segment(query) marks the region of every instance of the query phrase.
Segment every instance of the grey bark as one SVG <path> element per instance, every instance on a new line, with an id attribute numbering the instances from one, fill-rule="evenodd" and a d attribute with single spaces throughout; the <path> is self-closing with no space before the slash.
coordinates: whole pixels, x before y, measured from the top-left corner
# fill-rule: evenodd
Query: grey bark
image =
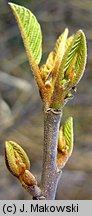
<path id="1" fill-rule="evenodd" d="M 55 111 L 51 109 L 48 109 L 44 114 L 44 141 L 43 158 L 43 163 L 42 178 L 41 185 L 42 195 L 48 200 L 54 200 L 55 198 L 56 191 L 59 179 L 61 173 L 58 169 L 57 164 L 57 150 L 58 138 L 58 134 L 60 123 L 61 117 L 61 113 L 59 110 Z"/>

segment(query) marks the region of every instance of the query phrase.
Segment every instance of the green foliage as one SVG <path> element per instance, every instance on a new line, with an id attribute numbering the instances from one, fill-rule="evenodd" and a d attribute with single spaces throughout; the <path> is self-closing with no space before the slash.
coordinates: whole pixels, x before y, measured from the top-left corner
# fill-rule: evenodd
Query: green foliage
<path id="1" fill-rule="evenodd" d="M 77 85 L 83 75 L 86 63 L 87 53 L 86 43 L 86 39 L 84 34 L 82 30 L 79 30 L 76 34 L 75 36 L 71 36 L 71 37 L 67 39 L 66 44 L 66 49 L 63 56 L 57 75 L 56 81 L 54 86 L 56 86 L 54 93 L 52 98 L 53 98 L 51 105 L 54 108 L 59 108 L 65 104 L 68 99 L 73 98 L 68 95 L 72 95 L 71 92 L 70 92 L 73 87 Z"/>
<path id="2" fill-rule="evenodd" d="M 67 70 L 69 75 L 70 74 L 72 70 L 73 69 L 74 69 L 74 73 L 72 77 L 71 84 L 72 85 L 76 85 L 78 81 L 79 81 L 83 74 L 85 66 L 86 60 L 86 41 L 85 36 L 82 30 L 79 30 L 76 34 L 74 38 L 71 41 L 67 47 L 65 54 L 64 54 L 62 62 L 60 66 L 60 69 L 59 69 L 62 74 L 63 72 L 63 76 L 66 80 L 66 82 L 68 78 L 67 75 Z M 69 68 L 69 72 L 68 70 Z"/>
<path id="3" fill-rule="evenodd" d="M 28 57 L 29 57 L 31 61 L 31 54 L 35 60 L 38 65 L 41 59 L 42 53 L 42 35 L 40 26 L 36 18 L 32 13 L 32 12 L 24 7 L 11 3 L 9 3 L 17 20 L 21 33 L 24 43 L 26 50 L 27 54 L 28 52 Z"/>
<path id="4" fill-rule="evenodd" d="M 38 64 L 39 64 L 41 59 L 42 53 L 42 35 L 40 26 L 37 20 L 31 11 L 21 6 L 11 3 L 9 3 L 17 20 L 21 33 L 24 43 L 30 64 L 37 82 L 39 89 L 41 94 L 40 94 L 45 107 L 47 110 L 50 106 L 51 107 L 55 109 L 61 109 L 65 104 L 72 96 L 71 89 L 75 87 L 80 80 L 84 72 L 86 62 L 87 52 L 86 43 L 86 39 L 84 34 L 82 30 L 80 30 L 74 35 L 73 35 L 68 38 L 68 29 L 66 28 L 64 32 L 60 35 L 56 42 L 54 50 L 50 53 L 45 64 L 44 64 L 39 68 Z"/>
<path id="5" fill-rule="evenodd" d="M 77 84 L 80 80 L 84 72 L 86 62 L 87 52 L 86 43 L 86 39 L 84 34 L 82 30 L 79 30 L 76 34 L 71 36 L 68 39 L 68 29 L 66 28 L 64 32 L 60 35 L 56 42 L 54 50 L 50 52 L 50 53 L 45 64 L 44 64 L 39 68 L 38 63 L 39 65 L 42 55 L 42 35 L 40 26 L 35 16 L 27 9 L 21 6 L 11 3 L 9 3 L 12 9 L 20 29 L 23 40 L 28 58 L 39 88 L 41 98 L 43 102 L 44 108 L 44 113 L 45 111 L 47 116 L 49 110 L 51 116 L 53 112 L 53 121 L 49 120 L 46 116 L 45 122 L 47 125 L 48 130 L 44 129 L 46 134 L 49 130 L 49 136 L 47 134 L 45 143 L 44 154 L 45 154 L 43 164 L 44 169 L 42 175 L 42 190 L 47 193 L 56 185 L 51 183 L 57 180 L 57 178 L 60 171 L 65 165 L 67 161 L 71 155 L 73 148 L 73 118 L 71 117 L 66 120 L 64 125 L 60 129 L 58 137 L 58 148 L 56 152 L 57 142 L 57 137 L 55 133 L 58 129 L 56 121 L 56 115 L 60 114 L 62 109 L 66 103 L 72 96 L 71 90 L 74 90 Z M 12 174 L 17 177 L 23 186 L 32 193 L 32 196 L 37 197 L 38 193 L 43 196 L 42 192 L 37 185 L 36 177 L 30 172 L 30 162 L 24 150 L 16 143 L 12 141 L 7 141 L 5 147 L 5 159 L 7 167 Z M 54 180 L 50 175 L 53 168 L 54 172 L 55 178 Z M 53 135 L 56 142 L 52 149 L 53 140 Z M 54 157 L 48 156 L 50 151 Z M 46 149 L 48 149 L 48 142 L 49 144 L 49 153 Z M 44 179 L 46 186 L 43 185 Z M 33 190 L 36 192 L 34 196 Z M 57 157 L 57 165 L 56 162 L 56 155 Z M 50 181 L 49 185 L 49 178 L 51 177 Z M 48 197 L 47 194 L 44 198 Z M 57 173 L 55 172 L 57 168 Z M 58 121 L 60 117 L 59 115 Z M 46 159 L 49 158 L 49 160 Z"/>

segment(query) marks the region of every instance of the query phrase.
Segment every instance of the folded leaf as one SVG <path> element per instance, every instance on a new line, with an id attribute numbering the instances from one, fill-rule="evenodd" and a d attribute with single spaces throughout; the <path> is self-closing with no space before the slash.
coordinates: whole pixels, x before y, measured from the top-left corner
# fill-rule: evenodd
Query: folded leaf
<path id="1" fill-rule="evenodd" d="M 86 41 L 85 36 L 82 30 L 79 30 L 76 34 L 73 40 L 72 39 L 70 44 L 66 50 L 65 54 L 64 54 L 62 62 L 60 66 L 59 73 L 59 78 L 62 77 L 65 79 L 66 78 L 66 74 L 69 67 L 70 67 L 70 73 L 71 71 L 74 66 L 74 76 L 71 83 L 71 88 L 75 83 L 76 85 L 82 76 L 84 71 L 84 70 L 86 62 L 86 55 L 87 57 L 86 50 L 87 50 L 86 47 Z M 72 63 L 74 58 L 75 58 L 76 55 L 76 59 L 74 65 L 72 64 L 70 63 Z M 70 66 L 71 65 L 71 68 Z M 66 80 L 67 82 L 67 79 Z"/>
<path id="2" fill-rule="evenodd" d="M 78 83 L 83 75 L 85 68 L 87 56 L 87 53 L 86 40 L 85 36 L 83 32 L 81 32 L 81 37 L 80 44 L 77 54 L 78 52 L 77 57 L 75 65 L 75 69 L 74 72 L 75 76 L 72 81 L 72 84 L 75 85 Z"/>
<path id="3" fill-rule="evenodd" d="M 55 46 L 54 51 L 52 51 L 49 55 L 47 59 L 46 64 L 42 65 L 40 69 L 42 78 L 44 79 L 42 80 L 46 80 L 52 71 L 52 77 L 54 73 L 54 77 L 56 74 L 61 61 L 62 61 L 62 59 L 65 49 L 67 36 L 68 34 L 68 29 L 65 29 L 65 30 L 59 37 L 56 42 Z M 68 42 L 69 44 L 69 41 Z"/>
<path id="4" fill-rule="evenodd" d="M 65 47 L 68 34 L 68 29 L 66 28 L 64 32 L 62 33 L 64 34 L 61 34 L 56 42 L 56 44 L 54 50 L 54 59 L 55 57 L 54 63 L 54 67 L 52 73 L 52 80 L 53 86 L 54 86 L 57 76 L 58 71 L 61 63 L 62 61 L 63 56 L 65 51 Z"/>
<path id="5" fill-rule="evenodd" d="M 59 56 L 60 56 L 61 60 L 62 60 L 62 59 L 65 49 L 66 42 L 68 33 L 68 29 L 66 28 L 64 32 L 60 35 L 56 42 L 54 50 L 54 57 Z"/>
<path id="6" fill-rule="evenodd" d="M 32 65 L 33 63 L 32 56 L 38 65 L 41 59 L 42 53 L 42 35 L 40 26 L 36 18 L 32 13 L 32 12 L 24 7 L 11 3 L 9 3 L 17 20 L 21 33 L 28 56 L 30 64 Z"/>
<path id="7" fill-rule="evenodd" d="M 42 65 L 40 68 L 41 76 L 44 81 L 46 81 L 46 80 L 49 76 L 52 71 L 52 70 L 54 66 L 54 53 L 53 52 L 49 52 L 51 53 L 49 54 L 47 59 L 46 64 Z"/>
<path id="8" fill-rule="evenodd" d="M 68 68 L 72 59 L 73 59 L 75 55 L 78 50 L 80 43 L 81 39 L 81 35 L 80 31 L 79 31 L 74 38 L 70 46 L 70 47 L 67 48 L 65 55 L 66 55 L 67 51 L 68 53 L 66 59 L 65 58 L 66 62 L 65 60 L 64 71 L 62 72 L 66 73 L 65 72 Z"/>

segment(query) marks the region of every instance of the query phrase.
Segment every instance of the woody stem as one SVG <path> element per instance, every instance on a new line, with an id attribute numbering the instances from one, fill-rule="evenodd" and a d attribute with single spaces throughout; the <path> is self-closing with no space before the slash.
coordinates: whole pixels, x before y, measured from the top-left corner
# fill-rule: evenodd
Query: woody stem
<path id="1" fill-rule="evenodd" d="M 42 173 L 41 186 L 42 194 L 47 200 L 51 200 L 55 199 L 56 191 L 60 175 L 60 172 L 58 171 L 57 164 L 57 153 L 58 135 L 59 129 L 61 117 L 61 112 L 58 110 L 48 109 L 44 114 L 44 142 L 43 159 L 43 168 Z"/>

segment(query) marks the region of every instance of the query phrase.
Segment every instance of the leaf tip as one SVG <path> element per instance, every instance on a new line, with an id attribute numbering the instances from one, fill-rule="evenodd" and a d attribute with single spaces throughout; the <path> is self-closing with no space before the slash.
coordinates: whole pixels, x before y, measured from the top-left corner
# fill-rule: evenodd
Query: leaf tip
<path id="1" fill-rule="evenodd" d="M 65 31 L 68 35 L 69 30 L 66 26 Z"/>
<path id="2" fill-rule="evenodd" d="M 84 33 L 82 29 L 79 29 L 77 32 L 77 34 L 81 35 L 82 36 L 84 37 L 82 38 L 86 38 Z"/>
<path id="3" fill-rule="evenodd" d="M 10 145 L 12 141 L 7 141 L 9 140 L 5 141 L 5 148 L 6 152 L 7 152 L 9 148 L 9 144 Z"/>
<path id="4" fill-rule="evenodd" d="M 17 5 L 11 2 L 8 2 L 8 4 L 13 11 L 14 11 L 15 7 L 13 6 L 17 6 Z"/>
<path id="5" fill-rule="evenodd" d="M 9 4 L 11 8 L 13 5 L 13 3 L 9 2 L 8 1 L 8 6 Z"/>

